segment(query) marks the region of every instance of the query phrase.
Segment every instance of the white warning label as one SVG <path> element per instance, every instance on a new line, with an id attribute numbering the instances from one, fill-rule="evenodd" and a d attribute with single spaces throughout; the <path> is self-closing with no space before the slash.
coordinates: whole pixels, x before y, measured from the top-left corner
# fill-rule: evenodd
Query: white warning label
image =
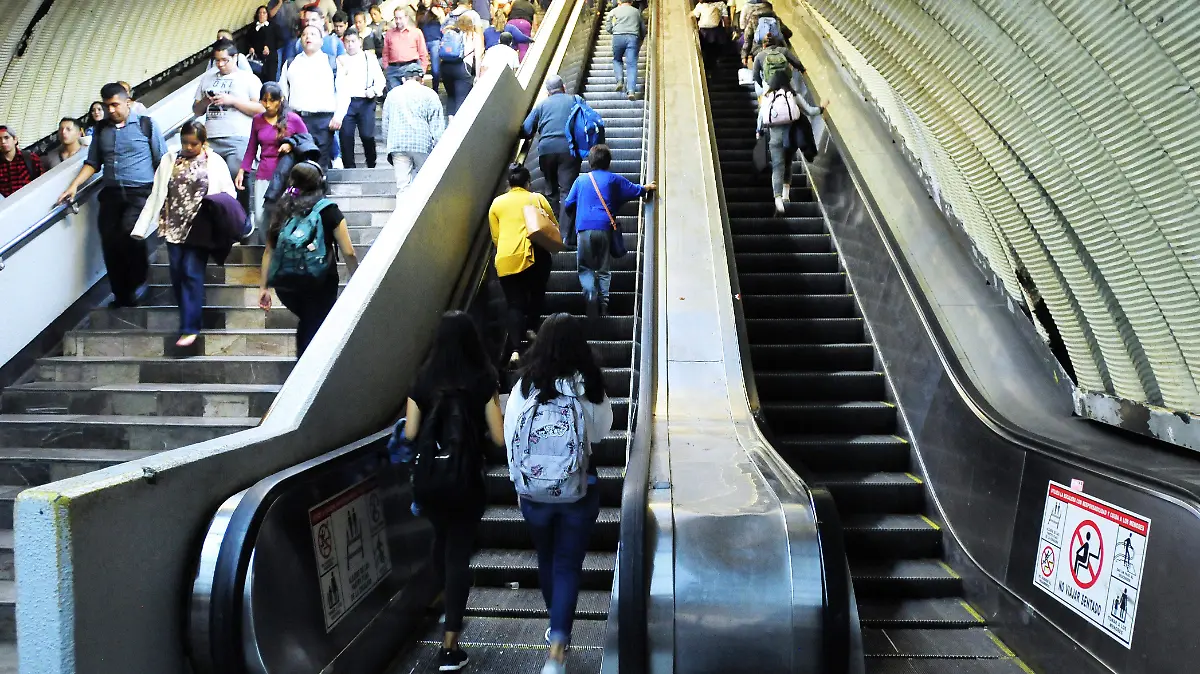
<path id="1" fill-rule="evenodd" d="M 390 573 L 391 567 L 386 524 L 381 496 L 373 478 L 368 478 L 310 509 L 309 516 L 327 633 Z"/>
<path id="2" fill-rule="evenodd" d="M 1072 490 L 1055 482 L 1049 482 L 1038 546 L 1033 580 L 1034 585 L 1052 596 L 1126 647 L 1131 647 L 1150 520 L 1108 503 Z"/>

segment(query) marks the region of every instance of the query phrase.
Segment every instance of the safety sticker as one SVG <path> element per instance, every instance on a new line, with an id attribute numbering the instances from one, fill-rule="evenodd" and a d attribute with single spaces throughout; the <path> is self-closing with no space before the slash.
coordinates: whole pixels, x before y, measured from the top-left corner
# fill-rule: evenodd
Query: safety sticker
<path id="1" fill-rule="evenodd" d="M 1147 542 L 1151 523 L 1149 519 L 1051 481 L 1048 486 L 1033 577 L 1034 585 L 1052 596 L 1127 648 L 1131 646 Z"/>
<path id="2" fill-rule="evenodd" d="M 391 573 L 391 565 L 386 523 L 381 494 L 371 477 L 310 508 L 309 515 L 326 630 L 330 631 L 366 596 Z"/>

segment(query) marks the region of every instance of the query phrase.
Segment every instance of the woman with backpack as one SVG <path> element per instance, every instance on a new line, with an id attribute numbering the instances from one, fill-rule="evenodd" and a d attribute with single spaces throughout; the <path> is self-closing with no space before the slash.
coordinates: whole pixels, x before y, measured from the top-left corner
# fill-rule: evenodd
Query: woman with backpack
<path id="1" fill-rule="evenodd" d="M 297 337 L 297 357 L 302 355 L 336 301 L 339 287 L 338 254 L 339 249 L 351 275 L 356 270 L 358 263 L 343 214 L 334 202 L 325 198 L 325 178 L 323 169 L 314 161 L 306 160 L 295 165 L 289 175 L 287 188 L 272 212 L 261 264 L 259 306 L 265 311 L 272 309 L 272 297 L 269 288 L 274 288 L 281 302 L 298 318 Z"/>
<path id="2" fill-rule="evenodd" d="M 585 336 L 583 321 L 563 312 L 547 318 L 525 358 L 517 381 L 508 398 L 504 420 L 510 475 L 519 496 L 519 504 L 537 551 L 540 587 L 551 619 L 547 637 L 551 649 L 542 674 L 565 674 L 565 652 L 569 643 L 584 561 L 591 531 L 601 510 L 596 470 L 590 463 L 591 449 L 611 431 L 614 413 L 605 391 L 604 378 Z"/>
<path id="3" fill-rule="evenodd" d="M 606 144 L 597 144 L 590 149 L 588 159 L 592 171 L 581 175 L 574 182 L 563 204 L 564 211 L 573 215 L 578 238 L 577 253 L 578 273 L 586 305 L 586 313 L 590 317 L 607 315 L 611 277 L 611 254 L 613 237 L 622 236 L 622 231 L 613 214 L 627 202 L 654 193 L 656 184 L 638 185 L 610 171 L 612 152 Z"/>
<path id="4" fill-rule="evenodd" d="M 189 243 L 189 236 L 206 197 L 222 193 L 236 199 L 236 193 L 225 160 L 207 147 L 206 126 L 198 120 L 184 123 L 179 132 L 181 145 L 177 153 L 171 150 L 164 154 L 155 173 L 152 190 L 133 229 L 133 238 L 145 238 L 153 229 L 166 242 L 171 282 L 180 314 L 180 335 L 175 346 L 188 348 L 196 342 L 202 326 L 202 311 L 205 301 L 205 269 L 210 251 L 206 248 Z"/>
<path id="5" fill-rule="evenodd" d="M 763 96 L 759 111 L 759 137 L 765 131 L 767 135 L 767 148 L 771 158 L 771 188 L 775 196 L 775 214 L 782 215 L 792 199 L 792 162 L 796 155 L 796 150 L 807 147 L 806 153 L 816 151 L 812 138 L 812 123 L 809 118 L 820 117 L 826 108 L 812 105 L 789 87 L 768 90 Z"/>
<path id="6" fill-rule="evenodd" d="M 484 51 L 482 34 L 477 23 L 469 12 L 451 19 L 444 28 L 439 53 L 442 80 L 446 88 L 448 97 L 447 112 L 448 116 L 454 116 L 458 111 L 473 87 L 475 75 L 478 71 Z"/>
<path id="7" fill-rule="evenodd" d="M 805 69 L 801 61 L 786 45 L 782 38 L 769 33 L 761 40 L 761 47 L 755 54 L 750 62 L 750 66 L 757 96 L 761 97 L 765 90 L 769 88 L 795 87 L 797 73 L 803 74 Z"/>
<path id="8" fill-rule="evenodd" d="M 510 364 L 519 363 L 521 348 L 527 340 L 527 333 L 535 331 L 540 318 L 552 265 L 552 254 L 529 238 L 525 217 L 525 207 L 530 206 L 537 208 L 552 222 L 558 223 L 545 196 L 530 191 L 531 173 L 524 166 L 514 163 L 509 166 L 508 192 L 495 198 L 490 207 L 488 215 L 491 235 L 496 251 L 494 264 L 506 302 L 507 349 L 510 354 Z"/>
<path id="9" fill-rule="evenodd" d="M 408 395 L 404 435 L 415 451 L 413 474 L 414 499 L 420 514 L 430 520 L 435 532 L 433 560 L 444 594 L 444 639 L 438 658 L 439 671 L 456 671 L 463 668 L 470 658 L 457 644 L 471 585 L 470 559 L 474 551 L 475 536 L 487 502 L 484 472 L 487 442 L 497 447 L 504 445 L 497 372 L 491 363 L 475 322 L 465 312 L 453 311 L 443 315 L 431 349 Z M 426 460 L 444 454 L 453 460 L 453 452 L 459 451 L 458 469 L 451 475 L 434 474 Z M 453 438 L 461 438 L 456 450 Z M 449 458 L 436 467 L 450 463 Z"/>

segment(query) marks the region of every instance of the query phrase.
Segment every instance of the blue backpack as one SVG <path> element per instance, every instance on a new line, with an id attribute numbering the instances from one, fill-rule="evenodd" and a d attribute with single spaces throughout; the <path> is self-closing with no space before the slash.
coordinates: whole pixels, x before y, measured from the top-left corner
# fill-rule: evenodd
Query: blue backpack
<path id="1" fill-rule="evenodd" d="M 569 149 L 573 156 L 581 160 L 587 157 L 589 150 L 595 145 L 603 143 L 605 130 L 603 118 L 580 96 L 575 96 L 575 104 L 567 119 L 565 132 L 567 137 Z"/>
<path id="2" fill-rule="evenodd" d="M 459 63 L 463 61 L 465 54 L 465 48 L 464 39 L 461 32 L 457 30 L 447 30 L 443 35 L 439 48 L 439 56 L 441 62 Z"/>
<path id="3" fill-rule="evenodd" d="M 781 28 L 777 18 L 770 16 L 763 16 L 758 19 L 754 35 L 754 42 L 760 45 L 769 34 L 779 41 L 782 41 L 783 37 Z"/>
<path id="4" fill-rule="evenodd" d="M 291 290 L 301 290 L 315 286 L 330 272 L 333 257 L 326 244 L 321 212 L 324 208 L 335 203 L 328 199 L 320 199 L 308 214 L 301 217 L 293 216 L 282 227 L 274 247 L 268 274 L 267 286 Z"/>

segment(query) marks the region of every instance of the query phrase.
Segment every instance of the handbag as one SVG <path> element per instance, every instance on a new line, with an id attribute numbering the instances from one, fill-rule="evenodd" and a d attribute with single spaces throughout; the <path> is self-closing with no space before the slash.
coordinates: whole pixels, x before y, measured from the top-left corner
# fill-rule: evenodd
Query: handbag
<path id="1" fill-rule="evenodd" d="M 624 257 L 628 252 L 624 242 L 623 235 L 604 198 L 593 175 L 589 172 L 588 176 L 607 215 L 611 226 L 610 237 L 610 257 L 614 259 Z"/>
<path id="2" fill-rule="evenodd" d="M 554 253 L 566 250 L 560 230 L 550 214 L 545 211 L 534 198 L 529 205 L 523 206 L 523 215 L 526 227 L 527 237 L 534 243 L 540 246 L 549 252 Z"/>
<path id="3" fill-rule="evenodd" d="M 749 86 L 754 84 L 752 70 L 749 68 L 740 68 L 737 74 L 738 84 L 742 86 Z"/>
<path id="4" fill-rule="evenodd" d="M 768 142 L 768 132 L 764 129 L 762 134 L 758 138 L 752 152 L 752 160 L 755 171 L 760 174 L 764 173 L 770 169 L 770 160 Z"/>

